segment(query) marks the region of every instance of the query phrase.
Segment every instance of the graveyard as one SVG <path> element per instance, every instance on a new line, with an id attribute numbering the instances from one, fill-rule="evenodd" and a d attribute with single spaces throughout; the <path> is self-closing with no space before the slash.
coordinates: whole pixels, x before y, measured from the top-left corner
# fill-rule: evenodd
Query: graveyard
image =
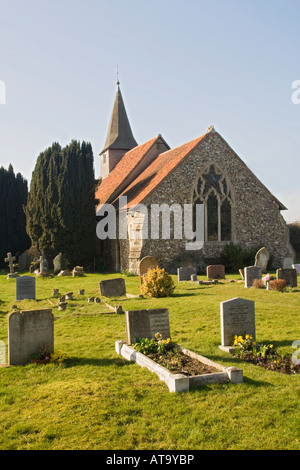
<path id="1" fill-rule="evenodd" d="M 8 277 L 7 271 L 0 274 L 0 342 L 5 345 L 5 360 L 0 368 L 0 404 L 1 422 L 0 445 L 1 450 L 195 450 L 299 450 L 300 374 L 268 370 L 234 356 L 230 351 L 232 334 L 251 333 L 260 344 L 271 344 L 283 354 L 290 355 L 297 353 L 292 343 L 300 340 L 299 312 L 300 308 L 300 287 L 292 282 L 283 292 L 253 287 L 249 284 L 250 272 L 217 274 L 217 280 L 208 279 L 206 274 L 196 275 L 192 269 L 172 276 L 176 288 L 171 296 L 159 298 L 140 295 L 141 276 L 132 276 L 127 273 L 84 273 L 78 268 L 79 275 L 61 275 L 21 272 Z M 220 368 L 216 380 L 203 380 L 198 376 L 198 385 L 178 390 L 170 388 L 164 380 L 146 365 L 146 356 L 139 356 L 133 348 L 136 336 L 149 334 L 144 322 L 140 331 L 138 317 L 146 316 L 152 334 L 158 327 L 165 338 L 170 337 L 180 348 Z M 44 363 L 24 357 L 24 348 L 31 353 L 32 342 L 24 342 L 21 349 L 13 345 L 19 335 L 31 335 L 33 327 L 50 348 L 54 359 Z M 226 380 L 225 371 L 242 371 L 242 380 Z M 46 313 L 43 322 L 35 323 L 42 312 Z M 33 311 L 36 315 L 34 321 L 29 320 Z M 276 271 L 270 273 L 275 280 Z M 11 340 L 9 346 L 8 328 Z"/>

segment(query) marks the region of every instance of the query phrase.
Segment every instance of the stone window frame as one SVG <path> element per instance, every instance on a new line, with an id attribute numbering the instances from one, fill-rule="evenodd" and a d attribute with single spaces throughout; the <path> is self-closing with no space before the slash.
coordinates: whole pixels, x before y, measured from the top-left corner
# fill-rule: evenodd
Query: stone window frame
<path id="1" fill-rule="evenodd" d="M 225 245 L 235 241 L 235 216 L 234 218 L 235 199 L 233 187 L 230 179 L 227 173 L 214 162 L 210 162 L 203 170 L 199 171 L 195 179 L 195 182 L 192 188 L 192 197 L 191 195 L 192 204 L 194 205 L 196 200 L 200 200 L 203 201 L 204 207 L 204 215 L 205 225 L 204 229 L 205 239 L 205 244 L 216 245 Z M 206 221 L 208 220 L 207 213 L 207 201 L 211 193 L 215 195 L 218 201 L 218 240 L 208 240 L 208 225 Z M 222 203 L 227 200 L 231 206 L 231 236 L 230 240 L 221 240 L 221 209 Z M 212 166 L 213 167 L 216 175 L 220 177 L 221 185 L 219 186 L 221 190 L 221 194 L 212 186 L 203 196 L 203 192 L 205 188 L 205 181 L 202 175 L 209 175 Z M 202 180 L 202 185 L 203 191 L 199 190 L 199 181 Z M 223 185 L 225 180 L 225 186 Z"/>

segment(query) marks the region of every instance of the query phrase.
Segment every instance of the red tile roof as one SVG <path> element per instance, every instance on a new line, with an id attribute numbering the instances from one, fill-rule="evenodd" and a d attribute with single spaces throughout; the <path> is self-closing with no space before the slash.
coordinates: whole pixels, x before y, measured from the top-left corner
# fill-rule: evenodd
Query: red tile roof
<path id="1" fill-rule="evenodd" d="M 127 196 L 127 208 L 132 207 L 142 202 L 146 197 L 150 195 L 153 190 L 157 188 L 168 175 L 177 168 L 184 158 L 188 156 L 190 153 L 206 135 L 206 133 L 200 137 L 169 151 L 162 153 L 137 177 L 119 196 Z"/>
<path id="2" fill-rule="evenodd" d="M 136 147 L 131 150 L 124 155 L 115 167 L 109 174 L 101 183 L 95 194 L 95 198 L 99 200 L 99 204 L 110 203 L 111 198 L 121 184 L 136 167 L 146 154 L 157 141 L 158 137 L 155 137 L 147 142 Z"/>

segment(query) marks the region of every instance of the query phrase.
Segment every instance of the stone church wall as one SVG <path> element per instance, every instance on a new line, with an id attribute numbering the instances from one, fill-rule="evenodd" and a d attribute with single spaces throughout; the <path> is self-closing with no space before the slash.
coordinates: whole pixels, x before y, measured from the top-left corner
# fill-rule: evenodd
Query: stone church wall
<path id="1" fill-rule="evenodd" d="M 293 255 L 293 251 L 289 241 L 288 228 L 279 210 L 277 202 L 269 192 L 259 181 L 217 132 L 211 131 L 201 143 L 163 182 L 143 203 L 148 205 L 155 204 L 192 204 L 193 188 L 200 174 L 212 164 L 225 173 L 230 181 L 233 195 L 232 212 L 232 241 L 246 248 L 265 246 L 273 257 L 275 266 L 280 266 L 284 257 Z M 206 242 L 202 251 L 186 251 L 186 240 L 171 240 L 145 240 L 140 248 L 140 259 L 148 255 L 155 256 L 162 267 L 174 272 L 176 266 L 193 264 L 198 266 L 203 264 L 203 259 L 218 260 L 227 242 Z M 138 257 L 129 259 L 131 240 L 121 242 L 121 261 L 122 269 L 128 269 L 136 273 L 138 263 Z"/>

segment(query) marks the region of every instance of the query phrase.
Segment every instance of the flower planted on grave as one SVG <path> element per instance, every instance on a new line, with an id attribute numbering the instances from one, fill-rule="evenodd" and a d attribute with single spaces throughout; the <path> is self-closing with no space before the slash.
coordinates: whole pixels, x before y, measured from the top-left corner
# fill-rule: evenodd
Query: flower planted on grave
<path id="1" fill-rule="evenodd" d="M 55 363 L 60 365 L 70 357 L 67 354 L 60 351 L 54 351 L 54 353 L 50 353 L 48 348 L 46 347 L 42 347 L 38 353 L 31 356 L 31 363 L 40 364 L 44 364 Z"/>
<path id="2" fill-rule="evenodd" d="M 235 354 L 243 357 L 251 355 L 256 355 L 257 351 L 257 344 L 252 335 L 246 334 L 245 337 L 244 337 L 240 335 L 235 335 L 233 344 L 235 347 Z"/>
<path id="3" fill-rule="evenodd" d="M 300 365 L 294 365 L 291 356 L 283 356 L 275 349 L 273 344 L 257 344 L 250 335 L 246 335 L 245 337 L 236 335 L 233 344 L 235 347 L 234 355 L 239 358 L 260 366 L 266 369 L 280 372 L 288 374 L 296 374 L 300 373 Z"/>

